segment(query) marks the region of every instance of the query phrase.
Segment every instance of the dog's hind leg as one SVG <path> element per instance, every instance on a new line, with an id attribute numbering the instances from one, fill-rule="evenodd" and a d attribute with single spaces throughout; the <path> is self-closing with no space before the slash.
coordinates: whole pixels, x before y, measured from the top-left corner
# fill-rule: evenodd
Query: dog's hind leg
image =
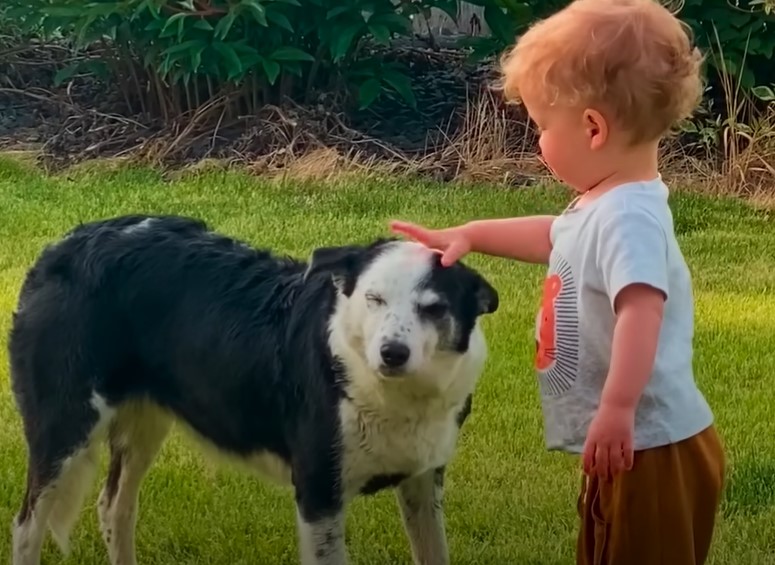
<path id="1" fill-rule="evenodd" d="M 413 561 L 415 565 L 449 565 L 449 560 L 443 512 L 443 496 L 444 468 L 439 468 L 407 479 L 400 483 L 396 493 L 405 529 L 412 549 Z"/>
<path id="2" fill-rule="evenodd" d="M 135 533 L 137 518 L 138 495 L 142 481 L 159 451 L 171 427 L 172 419 L 159 408 L 147 402 L 133 402 L 120 407 L 109 432 L 110 458 L 108 477 L 99 497 L 98 514 L 101 532 L 106 545 L 111 565 L 136 565 Z"/>
<path id="3" fill-rule="evenodd" d="M 39 565 L 47 525 L 63 554 L 69 554 L 69 535 L 77 519 L 97 470 L 99 441 L 113 413 L 96 394 L 90 402 L 65 404 L 49 411 L 44 417 L 35 422 L 25 419 L 29 451 L 26 493 L 20 510 L 14 520 L 12 536 L 12 565 Z"/>

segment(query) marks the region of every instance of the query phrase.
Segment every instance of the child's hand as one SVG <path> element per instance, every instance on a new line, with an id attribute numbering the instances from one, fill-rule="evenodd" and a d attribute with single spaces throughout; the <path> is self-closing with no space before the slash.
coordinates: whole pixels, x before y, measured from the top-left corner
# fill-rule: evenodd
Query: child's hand
<path id="1" fill-rule="evenodd" d="M 589 474 L 596 473 L 602 478 L 606 479 L 624 471 L 632 468 L 633 458 L 634 408 L 615 406 L 603 403 L 600 407 L 590 425 L 583 452 L 583 464 L 585 473 Z"/>
<path id="2" fill-rule="evenodd" d="M 471 251 L 471 243 L 461 228 L 452 228 L 433 230 L 424 228 L 420 226 L 406 222 L 398 221 L 392 221 L 389 226 L 393 232 L 400 233 L 405 235 L 432 249 L 442 253 L 441 262 L 442 266 L 449 266 Z"/>

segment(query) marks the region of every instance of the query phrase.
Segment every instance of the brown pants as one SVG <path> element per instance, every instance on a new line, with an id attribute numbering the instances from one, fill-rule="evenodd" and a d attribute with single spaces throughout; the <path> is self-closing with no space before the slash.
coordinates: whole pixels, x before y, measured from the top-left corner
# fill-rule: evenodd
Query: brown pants
<path id="1" fill-rule="evenodd" d="M 722 445 L 715 428 L 711 426 L 697 435 L 676 444 L 635 452 L 633 468 L 607 481 L 594 476 L 584 477 L 578 507 L 581 523 L 577 546 L 577 565 L 701 565 L 707 560 L 724 480 L 725 460 Z"/>

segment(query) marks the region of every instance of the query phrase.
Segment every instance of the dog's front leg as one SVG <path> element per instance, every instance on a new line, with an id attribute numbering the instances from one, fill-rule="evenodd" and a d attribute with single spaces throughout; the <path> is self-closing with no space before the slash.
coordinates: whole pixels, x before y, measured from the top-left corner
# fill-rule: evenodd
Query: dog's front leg
<path id="1" fill-rule="evenodd" d="M 322 419 L 308 425 L 304 433 L 309 446 L 300 452 L 293 465 L 293 479 L 296 497 L 297 524 L 301 565 L 347 565 L 347 556 L 345 541 L 345 504 L 342 489 L 341 466 L 330 447 L 334 442 L 335 434 L 331 432 L 323 425 L 326 421 Z"/>
<path id="2" fill-rule="evenodd" d="M 309 517 L 307 513 L 302 506 L 297 504 L 297 518 L 300 556 L 302 565 L 345 565 L 347 561 L 344 534 L 344 512 L 340 510 L 331 515 Z"/>
<path id="3" fill-rule="evenodd" d="M 449 561 L 443 511 L 443 496 L 444 468 L 442 467 L 403 481 L 397 488 L 397 497 L 405 528 L 410 544 L 415 565 L 448 565 Z"/>

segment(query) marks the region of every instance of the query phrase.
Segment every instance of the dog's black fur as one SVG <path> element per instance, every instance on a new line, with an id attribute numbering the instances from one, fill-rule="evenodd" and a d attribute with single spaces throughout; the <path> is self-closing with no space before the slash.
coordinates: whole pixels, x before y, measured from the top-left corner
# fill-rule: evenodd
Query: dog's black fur
<path id="1" fill-rule="evenodd" d="M 9 340 L 12 384 L 29 448 L 29 481 L 17 525 L 29 520 L 40 496 L 60 475 L 62 462 L 83 446 L 102 415 L 93 404 L 93 394 L 103 398 L 108 407 L 118 407 L 132 399 L 148 399 L 178 418 L 219 449 L 242 459 L 258 452 L 270 452 L 290 467 L 300 515 L 309 524 L 336 514 L 342 508 L 341 459 L 336 447 L 342 443 L 339 406 L 346 392 L 347 368 L 330 353 L 328 327 L 339 289 L 348 296 L 361 272 L 381 251 L 384 239 L 368 245 L 318 249 L 309 262 L 282 258 L 213 232 L 201 220 L 172 216 L 127 216 L 80 225 L 43 252 L 24 280 Z M 462 328 L 456 348 L 463 353 L 477 316 L 497 309 L 497 293 L 474 271 L 459 264 L 451 268 L 434 267 L 431 284 L 445 294 Z M 123 446 L 109 434 L 113 458 L 106 488 L 108 503 L 119 487 Z M 397 482 L 375 477 L 360 490 L 369 493 Z"/>

